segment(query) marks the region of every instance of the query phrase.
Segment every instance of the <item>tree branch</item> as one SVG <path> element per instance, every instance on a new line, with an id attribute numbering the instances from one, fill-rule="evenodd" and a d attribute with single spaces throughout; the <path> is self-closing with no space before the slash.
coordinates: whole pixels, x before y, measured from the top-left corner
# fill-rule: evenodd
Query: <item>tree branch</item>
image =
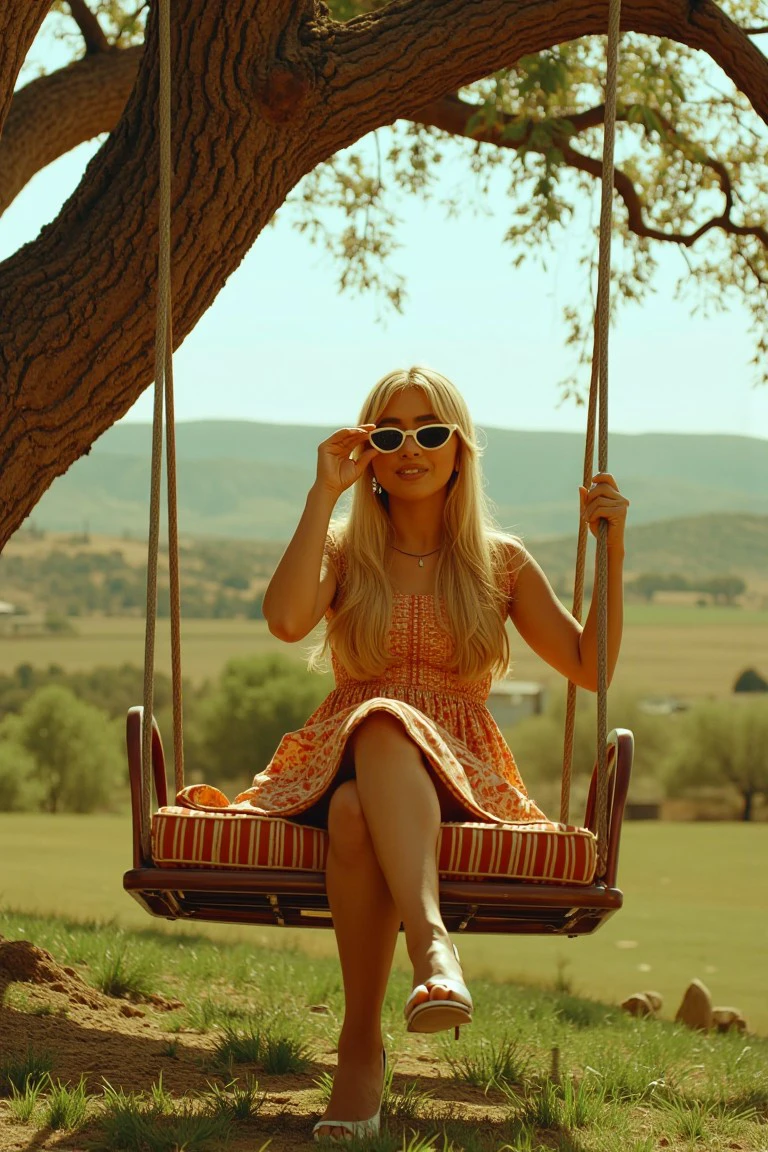
<path id="1" fill-rule="evenodd" d="M 708 231 L 717 228 L 734 235 L 755 236 L 768 249 L 768 229 L 758 225 L 739 225 L 732 221 L 733 191 L 730 175 L 725 165 L 714 157 L 705 156 L 699 161 L 716 174 L 725 202 L 723 212 L 707 221 L 691 233 L 671 233 L 646 225 L 642 200 L 630 178 L 616 166 L 614 174 L 614 187 L 625 203 L 630 231 L 641 237 L 690 247 Z M 413 121 L 481 142 L 514 150 L 523 149 L 545 155 L 543 148 L 531 146 L 530 139 L 537 122 L 531 121 L 521 138 L 511 140 L 505 137 L 504 128 L 518 121 L 508 114 L 497 114 L 496 122 L 490 127 L 470 131 L 468 126 L 479 108 L 451 93 L 430 104 L 413 116 Z M 573 133 L 552 132 L 552 144 L 560 150 L 567 164 L 598 179 L 602 179 L 602 160 L 585 155 L 572 146 L 573 135 L 604 123 L 605 106 L 601 105 L 564 117 L 573 129 Z M 656 117 L 670 140 L 687 155 L 691 152 L 691 143 L 680 135 L 668 120 L 656 112 Z M 630 120 L 634 105 L 617 108 L 617 121 Z"/>
<path id="2" fill-rule="evenodd" d="M 0 143 L 0 216 L 10 204 L 37 172 L 83 142 L 103 133 L 111 132 L 117 125 L 135 81 L 144 45 L 89 55 L 67 67 L 32 81 L 16 93 Z"/>
<path id="3" fill-rule="evenodd" d="M 95 15 L 88 7 L 84 0 L 67 0 L 71 15 L 77 24 L 85 42 L 86 54 L 90 55 L 109 51 L 111 46 Z"/>
<path id="4" fill-rule="evenodd" d="M 758 225 L 739 225 L 730 220 L 730 180 L 726 171 L 721 186 L 726 197 L 726 210 L 717 216 L 711 218 L 689 233 L 668 232 L 646 225 L 644 217 L 644 205 L 631 179 L 617 167 L 614 171 L 614 187 L 627 208 L 629 228 L 635 235 L 658 241 L 674 243 L 683 247 L 692 247 L 704 234 L 718 227 L 728 234 L 743 236 L 754 236 L 768 249 L 768 229 Z M 575 168 L 590 174 L 599 180 L 602 176 L 602 161 L 585 155 L 574 148 L 567 139 L 556 142 L 567 163 Z M 712 167 L 717 171 L 718 163 L 712 162 Z"/>
<path id="5" fill-rule="evenodd" d="M 524 5 L 499 4 L 497 0 L 474 0 L 469 7 L 465 0 L 394 0 L 383 9 L 370 15 L 360 16 L 339 27 L 336 37 L 337 54 L 344 73 L 343 89 L 347 97 L 370 82 L 382 44 L 397 45 L 400 53 L 393 58 L 383 90 L 378 93 L 381 106 L 391 110 L 390 119 L 411 114 L 434 98 L 434 88 L 430 93 L 427 72 L 437 70 L 446 82 L 442 91 L 456 91 L 482 77 L 508 66 L 510 62 L 566 41 L 587 36 L 604 36 L 607 28 L 607 5 L 599 0 L 586 0 L 576 5 L 567 0 L 530 0 Z M 758 115 L 768 124 L 768 70 L 765 57 L 742 29 L 712 0 L 661 0 L 649 5 L 646 0 L 622 0 L 622 30 L 674 40 L 707 53 L 749 99 Z M 342 86 L 332 83 L 330 104 Z M 449 41 L 452 47 L 449 58 L 444 48 Z M 363 132 L 375 126 L 365 121 Z M 359 112 L 365 116 L 364 100 Z"/>

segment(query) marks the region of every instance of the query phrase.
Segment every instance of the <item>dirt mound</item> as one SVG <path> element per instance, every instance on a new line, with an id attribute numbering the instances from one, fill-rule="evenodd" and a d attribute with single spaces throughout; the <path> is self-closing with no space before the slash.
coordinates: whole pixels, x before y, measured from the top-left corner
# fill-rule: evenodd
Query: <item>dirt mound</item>
<path id="1" fill-rule="evenodd" d="M 58 964 L 49 952 L 27 941 L 9 941 L 0 935 L 0 1004 L 4 999 L 6 991 L 11 983 L 26 983 L 64 995 L 72 1005 L 83 1005 L 95 1010 L 116 1010 L 125 1016 L 140 1016 L 145 1013 L 130 1004 L 105 995 L 84 982 L 75 969 Z M 138 998 L 160 1011 L 170 1011 L 185 1007 L 181 1001 L 170 999 L 154 993 Z"/>
<path id="2" fill-rule="evenodd" d="M 0 1003 L 3 999 L 10 983 L 19 982 L 47 988 L 51 991 L 64 994 L 71 1003 L 84 1005 L 94 1009 L 110 1007 L 110 999 L 85 984 L 73 968 L 59 965 L 49 952 L 24 940 L 9 941 L 0 936 Z"/>

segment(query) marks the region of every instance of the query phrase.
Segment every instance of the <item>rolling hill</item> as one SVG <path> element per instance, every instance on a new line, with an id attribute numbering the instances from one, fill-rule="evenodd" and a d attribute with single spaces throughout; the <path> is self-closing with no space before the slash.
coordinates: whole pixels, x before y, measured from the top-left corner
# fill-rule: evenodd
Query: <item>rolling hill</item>
<path id="1" fill-rule="evenodd" d="M 329 428 L 244 422 L 208 421 L 178 424 L 180 527 L 185 536 L 284 540 L 291 534 L 313 479 L 317 444 L 333 430 Z M 768 516 L 768 441 L 744 437 L 663 434 L 615 435 L 611 438 L 611 466 L 631 504 L 631 526 L 713 515 L 713 529 L 735 513 Z M 578 509 L 577 492 L 583 465 L 583 440 L 578 434 L 487 429 L 482 432 L 487 489 L 501 524 L 533 540 L 573 533 Z M 51 531 L 144 535 L 147 522 L 150 426 L 124 423 L 113 427 L 45 493 L 30 519 L 36 527 Z"/>

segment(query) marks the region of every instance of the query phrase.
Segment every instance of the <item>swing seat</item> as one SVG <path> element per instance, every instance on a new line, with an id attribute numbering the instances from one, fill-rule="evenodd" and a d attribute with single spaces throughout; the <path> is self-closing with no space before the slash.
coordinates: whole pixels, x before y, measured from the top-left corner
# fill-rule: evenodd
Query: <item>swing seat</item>
<path id="1" fill-rule="evenodd" d="M 124 887 L 149 913 L 170 919 L 319 927 L 332 925 L 323 876 L 328 845 L 328 832 L 290 820 L 232 811 L 205 812 L 168 804 L 165 761 L 161 737 L 154 718 L 152 737 L 152 779 L 157 807 L 150 820 L 150 856 L 143 853 L 141 737 L 143 708 L 135 707 L 128 713 L 127 738 L 133 821 L 133 868 L 124 875 Z M 438 858 L 441 910 L 448 931 L 563 935 L 574 936 L 593 932 L 622 905 L 623 895 L 616 885 L 620 833 L 633 756 L 632 733 L 619 728 L 608 735 L 608 819 L 605 875 L 597 876 L 596 777 L 593 773 L 583 828 L 556 823 L 514 824 L 449 823 L 441 825 Z"/>

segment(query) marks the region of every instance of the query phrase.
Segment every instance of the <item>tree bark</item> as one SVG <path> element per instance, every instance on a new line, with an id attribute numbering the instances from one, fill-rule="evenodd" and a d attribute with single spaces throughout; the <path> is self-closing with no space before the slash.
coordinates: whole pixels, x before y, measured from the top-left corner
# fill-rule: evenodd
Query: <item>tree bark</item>
<path id="1" fill-rule="evenodd" d="M 19 91 L 12 102 L 0 143 L 0 216 L 4 212 L 32 177 L 43 168 L 82 143 L 113 130 L 119 121 L 135 82 L 143 45 L 124 49 L 115 49 L 88 55 L 67 67 L 34 80 Z"/>
<path id="2" fill-rule="evenodd" d="M 608 19 L 606 1 L 539 0 L 501 4 L 496 0 L 397 0 L 378 12 L 341 25 L 331 21 L 317 0 L 244 0 L 238 5 L 212 5 L 209 0 L 175 0 L 173 7 L 173 280 L 175 345 L 190 332 L 298 180 L 322 161 L 366 134 L 526 55 L 572 38 L 603 33 Z M 154 122 L 158 77 L 155 25 L 151 18 L 135 86 L 120 121 L 56 220 L 0 267 L 0 476 L 0 548 L 24 519 L 47 487 L 131 406 L 152 378 L 157 240 L 157 142 Z M 623 28 L 673 38 L 708 52 L 751 100 L 758 114 L 768 121 L 768 63 L 748 38 L 710 0 L 624 0 Z M 3 29 L 19 43 L 0 54 L 0 100 L 9 101 L 8 80 L 33 22 L 26 9 L 39 15 L 43 0 L 9 0 L 0 17 L 0 45 Z"/>
<path id="3" fill-rule="evenodd" d="M 0 132 L 2 132 L 14 94 L 14 88 L 26 56 L 50 7 L 50 0 L 5 0 L 0 7 Z"/>

